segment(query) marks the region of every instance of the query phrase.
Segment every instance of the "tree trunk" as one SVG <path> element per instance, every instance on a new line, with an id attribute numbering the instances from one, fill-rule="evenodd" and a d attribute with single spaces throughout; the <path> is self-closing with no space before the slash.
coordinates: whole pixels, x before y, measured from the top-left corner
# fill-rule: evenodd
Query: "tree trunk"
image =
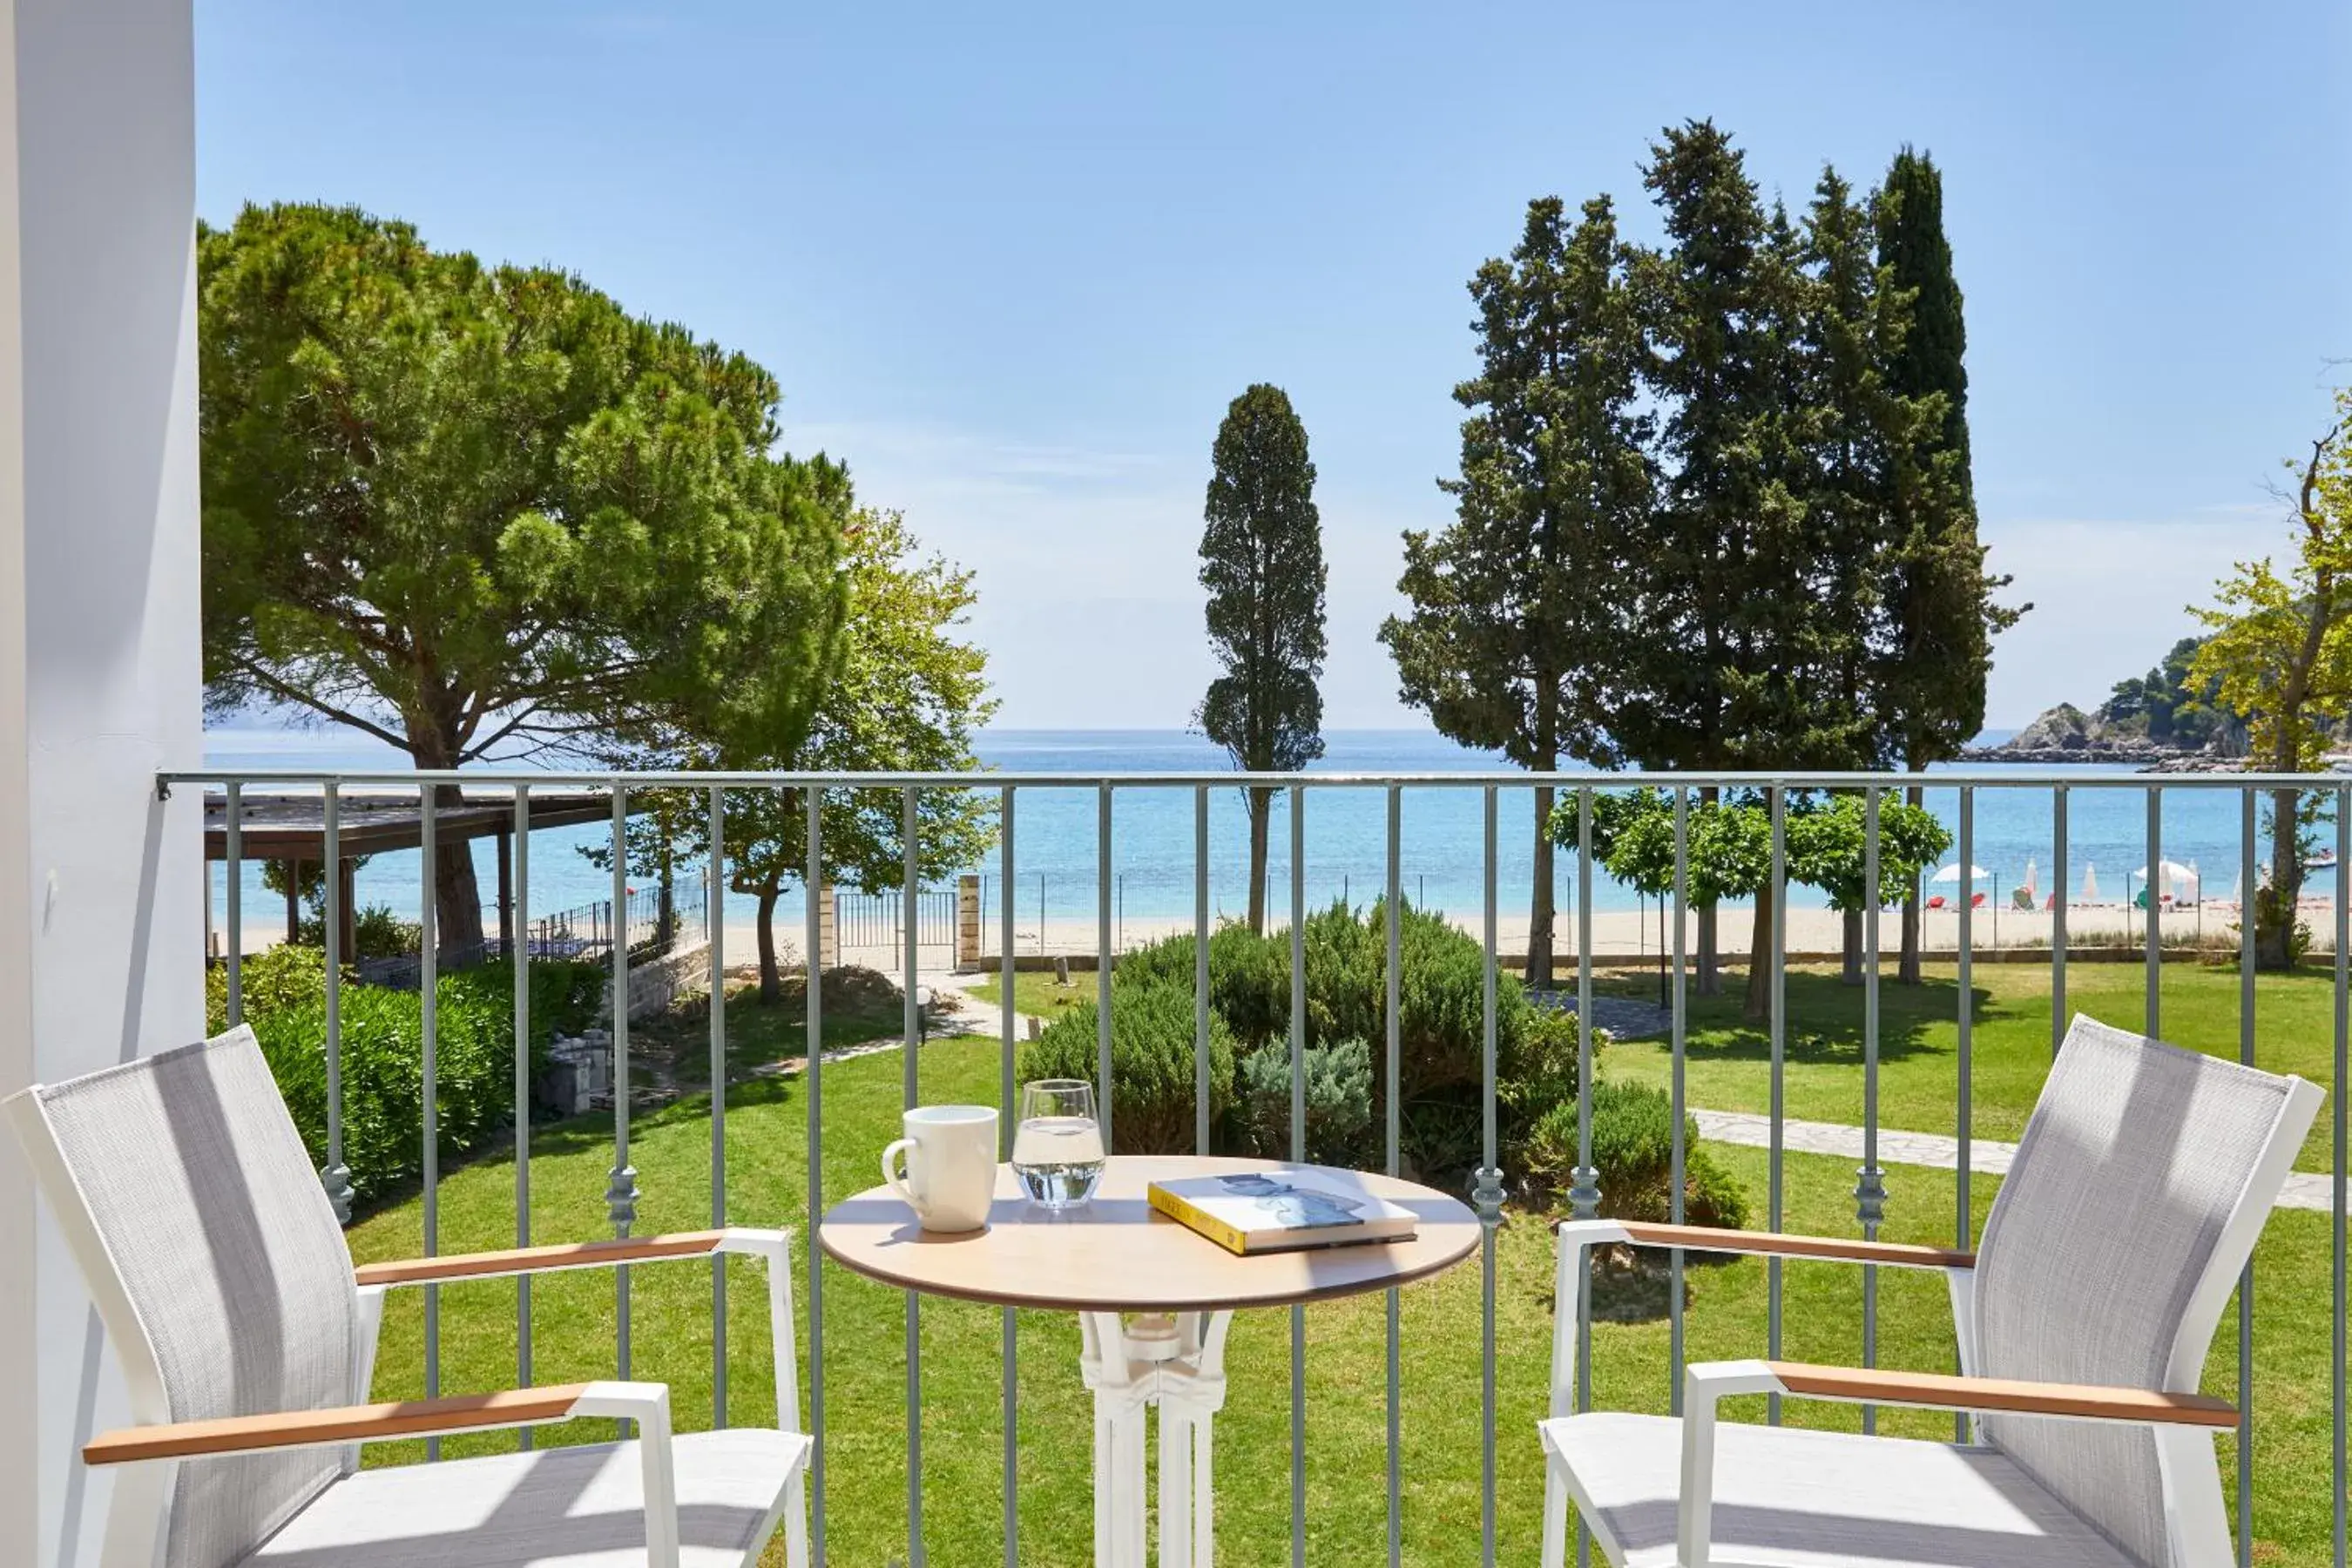
<path id="1" fill-rule="evenodd" d="M 1922 984 L 1921 930 L 1922 914 L 1919 899 L 1917 876 L 1906 889 L 1900 915 L 1900 952 L 1897 979 L 1900 984 L 1916 986 Z M 1967 899 L 1974 897 L 1974 881 L 1968 869 L 1963 868 L 1960 898 Z M 1916 807 L 1923 804 L 1923 788 L 1914 785 L 1906 791 L 1906 803 Z"/>
<path id="2" fill-rule="evenodd" d="M 2296 920 L 2302 872 L 2299 852 L 2299 792 L 2289 788 L 2273 791 L 2271 800 L 2272 833 L 2271 876 L 2268 889 L 2247 889 L 2245 897 L 2252 900 L 2256 913 L 2255 936 L 2257 969 L 2285 970 L 2294 963 L 2294 930 Z M 2292 771 L 2292 757 L 2281 771 Z"/>
<path id="3" fill-rule="evenodd" d="M 1842 983 L 1850 985 L 1863 984 L 1863 912 L 1856 910 L 1842 911 Z"/>
<path id="4" fill-rule="evenodd" d="M 780 883 L 772 879 L 757 889 L 756 918 L 757 949 L 759 970 L 759 1001 L 763 1005 L 775 1005 L 781 1001 L 781 983 L 773 930 L 773 915 L 779 898 Z M 816 966 L 812 953 L 808 968 L 811 984 L 817 982 Z"/>
<path id="5" fill-rule="evenodd" d="M 1254 934 L 1263 935 L 1265 928 L 1266 895 L 1265 889 L 1272 791 L 1265 788 L 1253 788 L 1246 792 L 1250 835 L 1250 873 L 1248 911 L 1249 926 Z"/>
<path id="6" fill-rule="evenodd" d="M 480 892 L 469 841 L 444 841 L 437 844 L 434 896 L 438 952 L 446 962 L 478 952 L 485 936 Z M 454 736 L 436 728 L 430 719 L 409 713 L 404 716 L 412 760 L 419 771 L 439 771 L 456 768 L 459 744 Z M 464 807 L 462 791 L 455 784 L 435 785 L 433 797 L 437 811 L 455 811 Z"/>
<path id="7" fill-rule="evenodd" d="M 1770 962 L 1774 938 L 1772 890 L 1768 887 L 1759 892 L 1754 912 L 1743 1016 L 1749 1021 L 1769 1020 L 1770 1010 Z"/>
<path id="8" fill-rule="evenodd" d="M 1553 955 L 1555 927 L 1555 900 L 1554 896 L 1555 847 L 1549 830 L 1554 795 L 1549 786 L 1535 789 L 1535 832 L 1530 921 L 1524 981 L 1529 987 L 1549 990 L 1553 984 Z"/>
<path id="9" fill-rule="evenodd" d="M 453 964 L 478 952 L 485 937 L 480 892 L 470 841 L 444 840 L 437 845 L 435 899 L 438 950 L 444 962 Z M 455 784 L 436 785 L 434 795 L 437 811 L 444 813 L 463 809 L 462 791 Z"/>

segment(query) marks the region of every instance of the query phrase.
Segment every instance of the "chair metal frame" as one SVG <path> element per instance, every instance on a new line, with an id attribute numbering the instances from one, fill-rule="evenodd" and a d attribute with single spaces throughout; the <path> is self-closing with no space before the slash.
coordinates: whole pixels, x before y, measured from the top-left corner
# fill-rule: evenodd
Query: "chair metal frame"
<path id="1" fill-rule="evenodd" d="M 788 1230 L 742 1227 L 407 1260 L 355 1267 L 359 1330 L 348 1406 L 174 1423 L 152 1342 L 47 1113 L 38 1084 L 0 1101 L 86 1284 L 123 1373 L 133 1426 L 98 1436 L 81 1449 L 82 1463 L 117 1468 L 100 1561 L 100 1568 L 156 1568 L 182 1464 L 200 1458 L 327 1446 L 345 1447 L 344 1475 L 357 1469 L 359 1444 L 609 1417 L 636 1422 L 646 1515 L 648 1568 L 678 1568 L 680 1552 L 668 1389 L 658 1382 L 605 1381 L 385 1404 L 368 1404 L 384 1298 L 392 1289 L 740 1254 L 765 1263 L 779 1429 L 798 1435 L 800 1417 Z M 808 1568 L 804 1478 L 810 1445 L 803 1438 L 778 1506 L 761 1527 L 753 1555 L 784 1522 L 790 1568 Z"/>
<path id="2" fill-rule="evenodd" d="M 1597 1246 L 1623 1245 L 1930 1269 L 1945 1275 L 1954 1320 L 1958 1376 L 1751 1360 L 1694 1363 L 1685 1369 L 1676 1558 L 1682 1568 L 1708 1568 L 1717 1404 L 1727 1396 L 1752 1394 L 2142 1425 L 2154 1435 L 2165 1502 L 2171 1568 L 2231 1568 L 2235 1562 L 2214 1441 L 2215 1432 L 2235 1428 L 2235 1408 L 2196 1392 L 2222 1312 L 2325 1097 L 2320 1086 L 2289 1076 L 2285 1097 L 2242 1194 L 2191 1291 L 2157 1390 L 2124 1389 L 1989 1379 L 1979 1375 L 1975 1254 L 1967 1251 L 1853 1239 L 1602 1220 L 1570 1221 L 1559 1226 L 1549 1418 L 1570 1417 L 1575 1411 L 1590 1314 L 1590 1250 Z M 1553 1437 L 1549 1420 L 1538 1425 L 1547 1457 L 1542 1568 L 1563 1568 L 1571 1500 L 1612 1563 L 1624 1561 Z"/>

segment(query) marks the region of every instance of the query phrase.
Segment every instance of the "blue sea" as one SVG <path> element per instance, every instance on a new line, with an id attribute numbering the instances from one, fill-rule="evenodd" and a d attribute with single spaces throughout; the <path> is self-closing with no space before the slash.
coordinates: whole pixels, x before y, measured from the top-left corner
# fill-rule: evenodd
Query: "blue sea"
<path id="1" fill-rule="evenodd" d="M 1023 791 L 1018 797 L 1014 867 L 1018 923 L 1024 933 L 1096 917 L 1098 802 L 1093 789 Z M 1190 789 L 1134 789 L 1117 792 L 1110 853 L 1116 922 L 1190 919 L 1194 882 L 1193 805 Z M 1225 753 L 1200 736 L 1172 730 L 988 731 L 977 747 L 988 768 L 1027 773 L 1144 774 L 1225 769 Z M 1482 801 L 1475 789 L 1425 788 L 1403 792 L 1401 867 L 1407 899 L 1466 917 L 1481 909 Z M 1384 792 L 1333 789 L 1307 795 L 1305 879 L 1310 906 L 1342 898 L 1362 904 L 1379 893 L 1386 872 Z M 2078 894 L 2087 873 L 2109 901 L 2125 897 L 2126 877 L 2147 865 L 2145 796 L 2138 788 L 2070 790 L 2069 879 Z M 1991 875 L 1979 888 L 2004 900 L 2033 863 L 2045 893 L 2051 885 L 2052 801 L 2047 789 L 1979 789 L 1974 862 Z M 207 767 L 391 769 L 405 759 L 346 731 L 236 727 L 207 731 Z M 2239 797 L 2228 790 L 2171 789 L 2162 798 L 2161 857 L 2201 870 L 2208 898 L 2233 897 L 2240 853 Z M 1505 769 L 1507 763 L 1423 730 L 1334 731 L 1315 771 L 1414 773 Z M 577 851 L 609 836 L 602 825 L 547 830 L 533 837 L 530 906 L 536 915 L 609 898 L 611 879 Z M 1247 825 L 1240 790 L 1211 792 L 1210 895 L 1213 912 L 1236 916 L 1247 907 Z M 1534 793 L 1514 789 L 1499 795 L 1498 893 L 1503 911 L 1525 910 L 1530 891 Z M 413 852 L 378 855 L 357 872 L 357 900 L 413 919 L 419 907 L 418 857 Z M 1286 910 L 1289 892 L 1287 800 L 1277 796 L 1272 835 L 1270 908 Z M 274 924 L 281 900 L 260 889 L 258 866 L 246 868 L 246 918 Z M 1593 889 L 1596 910 L 1633 910 L 1638 895 L 1601 876 Z M 975 870 L 985 878 L 982 906 L 992 931 L 1001 871 L 993 852 Z M 1562 910 L 1574 907 L 1574 855 L 1559 856 L 1555 879 Z M 1926 804 L 1955 826 L 1957 792 L 1930 787 Z M 475 846 L 485 896 L 496 886 L 491 840 Z M 750 922 L 751 900 L 730 896 L 730 924 Z M 225 889 L 219 866 L 212 869 L 216 920 L 225 919 Z M 798 903 L 789 898 L 778 917 L 798 931 Z M 1791 903 L 1819 902 L 1810 889 L 1793 889 Z"/>

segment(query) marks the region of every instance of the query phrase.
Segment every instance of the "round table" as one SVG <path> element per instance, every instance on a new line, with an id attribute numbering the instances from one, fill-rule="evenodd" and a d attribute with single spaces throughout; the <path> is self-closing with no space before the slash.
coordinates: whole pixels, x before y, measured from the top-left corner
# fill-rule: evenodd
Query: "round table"
<path id="1" fill-rule="evenodd" d="M 1478 1247 L 1482 1227 L 1466 1205 L 1414 1183 L 1367 1173 L 1327 1172 L 1416 1214 L 1416 1235 L 1409 1240 L 1239 1257 L 1150 1208 L 1145 1190 L 1153 1180 L 1284 1169 L 1284 1162 L 1225 1158 L 1113 1156 L 1093 1201 L 1079 1210 L 1051 1212 L 1028 1204 L 1009 1165 L 1000 1165 L 988 1227 L 963 1235 L 922 1232 L 906 1204 L 886 1186 L 867 1190 L 831 1208 L 820 1225 L 819 1244 L 835 1261 L 872 1279 L 923 1293 L 1010 1307 L 1071 1310 L 1080 1318 L 1082 1379 L 1096 1394 L 1096 1560 L 1099 1568 L 1143 1568 L 1146 1533 L 1144 1421 L 1158 1405 L 1161 1436 L 1160 1562 L 1163 1568 L 1207 1568 L 1213 1559 L 1212 1418 L 1223 1401 L 1223 1347 L 1233 1310 L 1297 1305 L 1401 1286 L 1453 1268 Z"/>

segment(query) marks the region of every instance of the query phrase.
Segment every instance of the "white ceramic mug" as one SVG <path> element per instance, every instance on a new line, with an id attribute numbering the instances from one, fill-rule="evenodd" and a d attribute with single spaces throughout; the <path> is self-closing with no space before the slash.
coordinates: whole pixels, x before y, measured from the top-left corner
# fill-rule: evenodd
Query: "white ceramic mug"
<path id="1" fill-rule="evenodd" d="M 920 1107 L 903 1113 L 904 1136 L 882 1152 L 884 1181 L 914 1210 L 923 1230 L 938 1232 L 968 1232 L 984 1227 L 995 1188 L 998 1114 L 994 1108 L 969 1105 Z M 905 1171 L 898 1170 L 903 1153 Z"/>

